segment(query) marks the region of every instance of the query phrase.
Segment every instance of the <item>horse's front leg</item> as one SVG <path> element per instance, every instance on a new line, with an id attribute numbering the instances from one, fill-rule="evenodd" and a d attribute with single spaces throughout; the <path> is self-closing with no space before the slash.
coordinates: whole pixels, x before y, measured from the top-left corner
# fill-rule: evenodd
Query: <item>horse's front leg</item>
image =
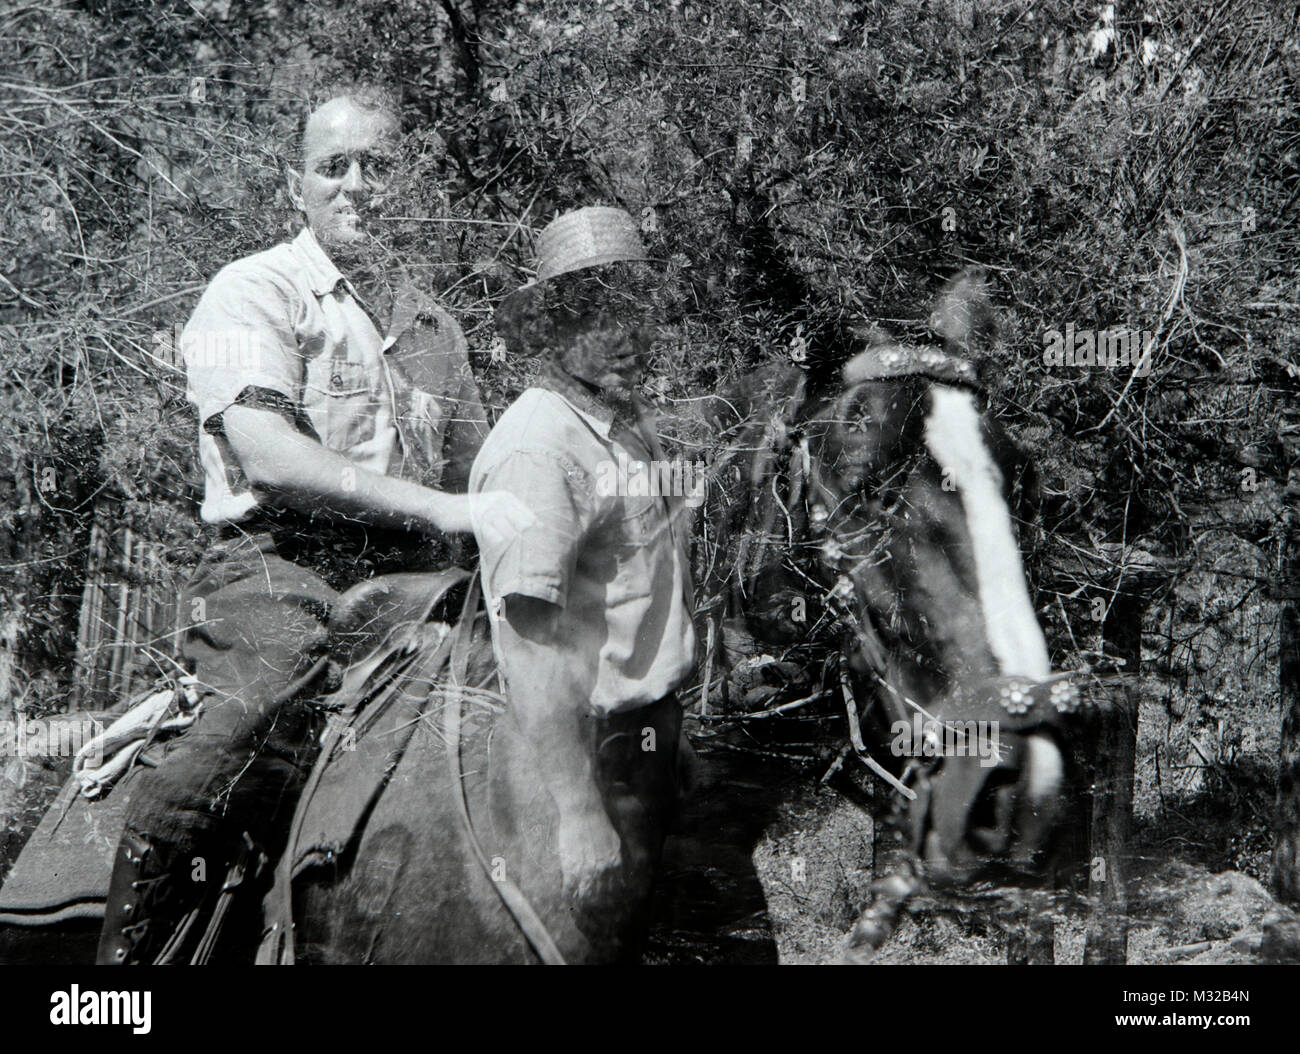
<path id="1" fill-rule="evenodd" d="M 870 888 L 870 903 L 859 916 L 846 942 L 845 957 L 848 962 L 867 962 L 895 932 L 910 901 L 926 889 L 921 866 L 918 860 L 909 853 L 899 856 L 899 864 L 891 873 L 874 881 Z"/>

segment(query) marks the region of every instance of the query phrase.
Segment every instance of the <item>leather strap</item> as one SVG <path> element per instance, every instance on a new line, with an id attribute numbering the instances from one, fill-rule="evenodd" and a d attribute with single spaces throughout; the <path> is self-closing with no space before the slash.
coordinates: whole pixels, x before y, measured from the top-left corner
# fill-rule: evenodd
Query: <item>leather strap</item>
<path id="1" fill-rule="evenodd" d="M 974 389 L 980 389 L 978 370 L 975 365 L 938 348 L 888 344 L 869 348 L 852 358 L 844 367 L 843 380 L 850 386 L 867 381 L 874 381 L 920 375 L 943 384 L 957 384 Z"/>
<path id="2" fill-rule="evenodd" d="M 204 933 L 191 959 L 191 965 L 205 965 L 209 963 L 219 940 L 227 913 L 250 870 L 257 873 L 266 859 L 246 831 L 243 836 L 243 842 L 236 858 L 229 868 L 216 904 Z M 184 938 L 184 932 L 179 932 L 176 939 L 179 944 Z M 161 956 L 158 962 L 168 961 Z"/>
<path id="3" fill-rule="evenodd" d="M 461 751 L 463 687 L 466 678 L 472 634 L 479 598 L 479 578 L 476 574 L 472 579 L 453 639 L 450 668 L 450 682 L 444 696 L 444 737 L 449 765 L 455 784 L 454 795 L 466 840 L 484 873 L 535 953 L 546 965 L 565 965 L 566 962 L 544 923 L 522 891 L 507 877 L 495 878 L 472 824 L 465 788 Z"/>

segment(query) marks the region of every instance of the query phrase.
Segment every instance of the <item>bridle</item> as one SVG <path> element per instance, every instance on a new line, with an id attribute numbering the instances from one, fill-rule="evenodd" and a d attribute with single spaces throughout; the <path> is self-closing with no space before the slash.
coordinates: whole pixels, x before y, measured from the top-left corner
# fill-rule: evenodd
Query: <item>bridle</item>
<path id="1" fill-rule="evenodd" d="M 871 679 L 892 696 L 900 715 L 910 708 L 933 722 L 941 720 L 897 691 L 889 676 L 890 657 L 902 650 L 916 652 L 898 637 L 887 646 L 870 615 L 869 598 L 862 596 L 851 564 L 870 559 L 879 545 L 865 555 L 855 555 L 841 524 L 853 517 L 841 515 L 845 498 L 828 486 L 810 457 L 806 437 L 799 437 L 800 455 L 794 470 L 808 475 L 799 487 L 808 504 L 807 524 L 814 535 L 821 535 L 819 562 L 836 577 L 827 594 L 828 605 L 845 633 L 848 645 L 864 664 Z M 945 719 L 995 719 L 1008 731 L 1017 732 L 1055 723 L 1079 710 L 1080 694 L 1069 672 L 1038 679 L 1021 675 L 985 677 L 967 685 L 954 682 Z M 976 365 L 940 348 L 881 345 L 864 350 L 846 365 L 843 376 L 850 389 L 865 383 L 921 378 L 978 392 L 982 390 Z M 917 652 L 912 658 L 921 666 L 929 661 Z M 871 517 L 878 519 L 883 512 L 875 511 Z"/>

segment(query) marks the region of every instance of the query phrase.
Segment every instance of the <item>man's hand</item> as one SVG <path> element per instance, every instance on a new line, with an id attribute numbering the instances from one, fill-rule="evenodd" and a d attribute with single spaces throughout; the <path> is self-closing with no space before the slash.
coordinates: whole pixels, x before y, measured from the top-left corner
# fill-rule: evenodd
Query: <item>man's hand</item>
<path id="1" fill-rule="evenodd" d="M 565 897 L 580 900 L 592 896 L 621 865 L 621 841 L 606 812 L 590 752 L 592 737 L 584 699 L 549 700 L 543 692 L 511 691 L 511 709 L 525 741 L 531 746 L 541 778 L 557 809 L 556 850 L 562 870 Z M 516 634 L 540 646 L 551 645 L 563 609 L 556 604 L 523 594 L 510 594 L 505 598 L 504 617 Z"/>
<path id="2" fill-rule="evenodd" d="M 469 524 L 460 530 L 472 530 L 483 548 L 498 550 L 510 544 L 521 534 L 533 527 L 539 522 L 535 513 L 513 494 L 505 491 L 489 491 L 467 495 Z"/>

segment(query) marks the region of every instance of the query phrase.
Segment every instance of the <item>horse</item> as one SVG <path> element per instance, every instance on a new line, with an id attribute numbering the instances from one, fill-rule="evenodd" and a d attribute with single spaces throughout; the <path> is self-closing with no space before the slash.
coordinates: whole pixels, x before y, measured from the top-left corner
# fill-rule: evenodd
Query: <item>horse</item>
<path id="1" fill-rule="evenodd" d="M 980 408 L 977 371 L 952 351 L 882 342 L 849 361 L 839 389 L 810 397 L 792 366 L 761 399 L 761 435 L 742 408 L 729 429 L 744 434 L 734 456 L 714 463 L 716 481 L 738 474 L 740 497 L 716 484 L 705 510 L 730 541 L 701 579 L 706 619 L 714 600 L 746 621 L 756 638 L 788 643 L 809 637 L 837 661 L 850 749 L 905 800 L 902 822 L 913 864 L 881 879 L 851 938 L 857 947 L 877 947 L 925 880 L 964 882 L 991 866 L 1034 867 L 1059 821 L 1064 773 L 1060 725 L 1079 708 L 1078 694 L 1068 679 L 1053 673 L 1028 591 L 1012 510 L 1033 490 L 1032 464 Z M 622 865 L 583 899 L 566 894 L 555 848 L 556 815 L 533 756 L 499 688 L 491 639 L 471 573 L 451 570 L 441 575 L 389 575 L 354 587 L 336 606 L 335 661 L 343 672 L 336 692 L 320 701 L 330 724 L 277 867 L 237 860 L 200 947 L 206 956 L 239 958 L 256 945 L 256 960 L 269 963 L 607 963 L 637 959 L 664 840 L 689 779 L 689 755 L 681 747 L 682 708 L 673 700 L 619 717 L 588 720 L 588 748 L 607 811 L 623 843 Z M 227 893 L 244 887 L 262 894 L 261 911 L 230 912 Z M 994 756 L 960 748 L 989 735 L 996 741 Z M 796 596 L 813 607 L 812 619 L 794 619 Z"/>
<path id="2" fill-rule="evenodd" d="M 477 589 L 459 584 L 466 597 L 459 617 L 433 611 L 433 621 L 398 621 L 404 633 L 415 633 L 414 649 L 434 678 L 406 669 L 395 684 L 397 696 L 385 709 L 358 731 L 355 750 L 334 753 L 325 783 L 305 791 L 291 844 L 278 875 L 281 892 L 292 886 L 292 911 L 281 915 L 280 938 L 293 934 L 293 950 L 280 947 L 268 961 L 315 963 L 603 963 L 636 961 L 645 927 L 645 915 L 662 845 L 682 793 L 681 712 L 672 698 L 619 716 L 587 718 L 586 741 L 604 804 L 623 845 L 621 865 L 588 896 L 567 894 L 555 848 L 556 813 L 534 756 L 500 693 L 486 613 L 475 604 Z M 448 647 L 449 668 L 442 668 L 428 638 L 430 626 Z M 375 625 L 363 585 L 357 606 L 369 633 Z M 392 582 L 377 581 L 367 588 L 391 607 Z M 400 635 L 386 641 L 387 656 L 412 649 Z M 411 575 L 400 584 L 420 594 L 429 587 Z M 273 890 L 265 916 L 275 918 Z"/>
<path id="3" fill-rule="evenodd" d="M 910 852 L 899 872 L 883 877 L 853 936 L 859 945 L 881 941 L 880 931 L 927 882 L 961 884 L 999 867 L 1027 871 L 1039 864 L 1061 817 L 1064 764 L 1062 723 L 1079 709 L 1078 693 L 1066 677 L 1053 674 L 1028 590 L 1016 524 L 1031 517 L 1036 487 L 1032 462 L 980 407 L 975 369 L 948 351 L 886 344 L 864 350 L 846 366 L 841 390 L 806 398 L 796 369 L 779 373 L 784 402 L 759 397 L 764 435 L 755 438 L 746 413 L 736 450 L 751 454 L 737 497 L 718 484 L 729 465 L 716 462 L 709 520 L 733 526 L 734 547 L 719 561 L 725 583 L 703 576 L 703 607 L 720 591 L 761 641 L 791 643 L 815 628 L 824 647 L 843 654 L 847 723 L 852 750 L 908 795 L 900 818 Z M 529 899 L 566 962 L 634 959 L 646 921 L 646 906 L 682 779 L 675 750 L 682 711 L 671 706 L 652 730 L 663 766 L 624 765 L 641 783 L 605 777 L 607 805 L 624 841 L 628 868 L 602 898 L 579 905 L 565 900 L 550 844 L 554 819 L 530 757 L 500 701 L 467 704 L 458 767 L 438 749 L 399 763 L 357 841 L 298 879 L 296 926 L 299 961 L 533 961 L 541 955 L 523 913 L 511 909 L 496 878 L 511 876 Z M 476 826 L 487 844 L 480 854 L 457 814 L 457 782 L 475 803 Z M 651 726 L 638 714 L 625 730 L 607 730 L 604 741 L 634 748 Z M 384 721 L 435 731 L 447 723 L 405 706 Z M 480 644 L 468 683 L 482 685 L 494 675 L 490 651 Z M 919 731 L 906 758 L 889 753 L 902 728 Z M 796 594 L 811 601 L 812 615 L 800 623 L 792 618 Z M 996 754 L 960 749 L 992 736 Z M 928 757 L 926 737 L 949 747 Z M 415 815 L 425 819 L 423 838 L 411 825 Z"/>
<path id="4" fill-rule="evenodd" d="M 849 950 L 868 954 L 887 939 L 905 907 L 927 884 L 964 885 L 990 874 L 1038 875 L 1063 825 L 1068 727 L 1084 706 L 1071 676 L 1053 672 L 1029 591 L 1019 535 L 1033 520 L 1038 492 L 1032 461 L 983 409 L 978 370 L 956 352 L 962 341 L 950 337 L 946 348 L 909 346 L 879 338 L 845 364 L 840 389 L 811 397 L 798 367 L 779 366 L 754 398 L 724 400 L 727 438 L 717 473 L 741 484 L 742 500 L 721 496 L 709 511 L 723 528 L 702 592 L 719 621 L 738 620 L 757 644 L 831 654 L 832 696 L 843 700 L 848 748 L 898 795 L 897 823 L 906 849 L 873 885 L 872 898 L 849 937 Z"/>

